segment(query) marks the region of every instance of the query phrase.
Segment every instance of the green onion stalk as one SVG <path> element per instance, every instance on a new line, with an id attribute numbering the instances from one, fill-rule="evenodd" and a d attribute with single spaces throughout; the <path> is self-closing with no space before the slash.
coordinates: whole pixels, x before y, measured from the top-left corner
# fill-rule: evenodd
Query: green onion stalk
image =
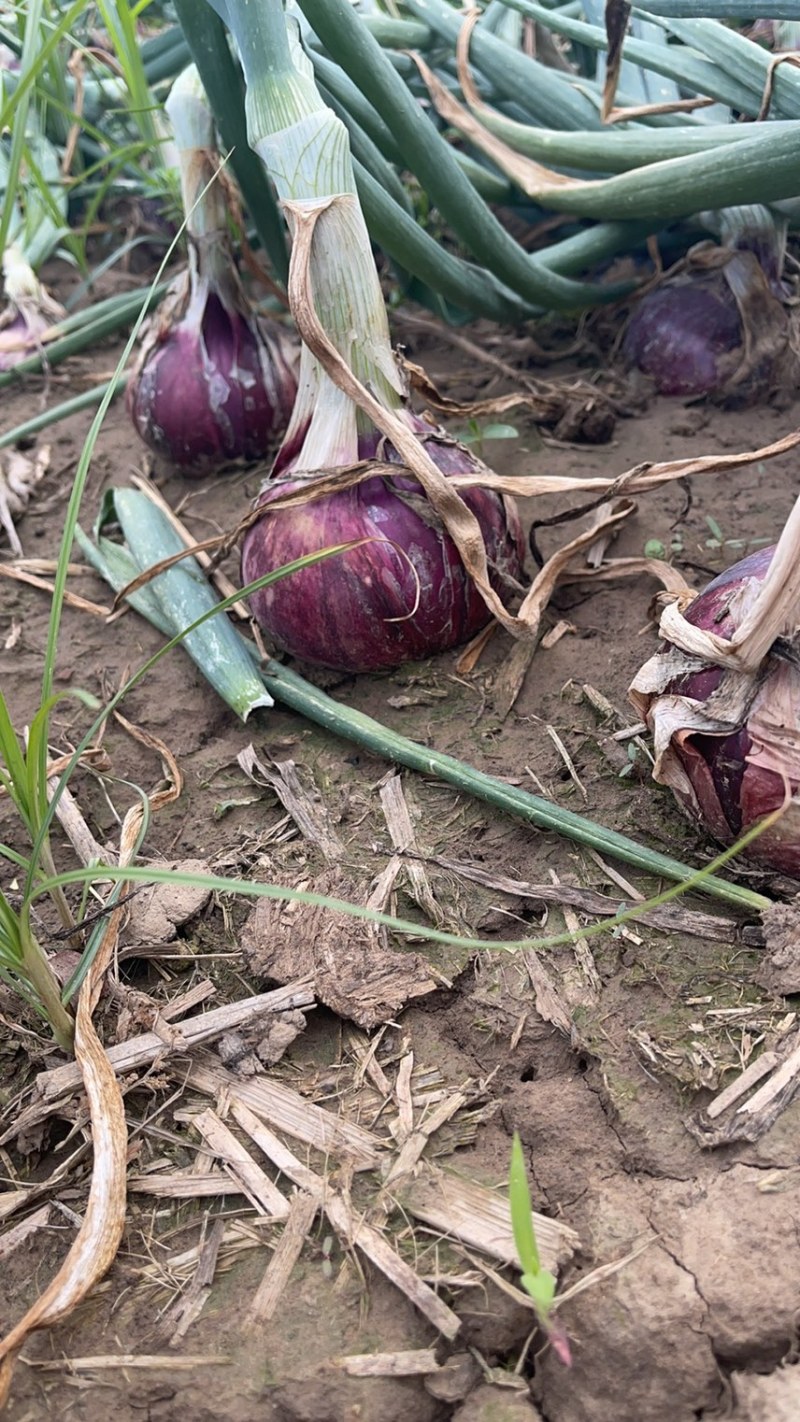
<path id="1" fill-rule="evenodd" d="M 180 274 L 147 328 L 126 392 L 128 408 L 137 432 L 153 450 L 193 475 L 234 460 L 264 457 L 273 439 L 285 430 L 296 394 L 295 347 L 282 328 L 258 313 L 244 290 L 235 262 L 229 231 L 230 186 L 216 152 L 213 117 L 196 69 L 192 64 L 175 82 L 166 104 L 178 152 L 189 249 L 188 268 Z"/>
<path id="2" fill-rule="evenodd" d="M 388 668 L 464 642 L 494 615 L 516 627 L 505 606 L 521 586 L 524 549 L 516 509 L 492 490 L 471 490 L 460 497 L 447 476 L 476 470 L 475 457 L 408 409 L 404 381 L 392 351 L 385 306 L 357 191 L 346 125 L 323 102 L 293 21 L 286 20 L 280 0 L 257 5 L 213 1 L 237 41 L 245 74 L 248 138 L 274 183 L 293 237 L 288 299 L 303 341 L 298 396 L 285 438 L 258 503 L 264 514 L 249 529 L 243 545 L 243 579 L 249 584 L 271 569 L 333 544 L 368 539 L 323 570 L 321 562 L 255 595 L 251 606 L 274 644 L 309 662 L 355 671 Z M 271 513 L 269 503 L 290 489 L 302 489 L 306 502 Z M 348 487 L 335 487 L 342 471 L 347 471 Z M 192 17 L 183 21 L 192 46 Z"/>
<path id="3" fill-rule="evenodd" d="M 8 205 L 7 236 L 0 263 L 6 304 L 0 313 L 0 373 L 9 370 L 36 352 L 41 352 L 53 325 L 66 313 L 47 290 L 37 273 L 68 231 L 66 190 L 61 180 L 56 151 L 42 135 L 33 132 L 25 138 L 22 169 L 16 193 L 10 191 L 10 161 L 6 150 L 0 144 L 0 202 Z"/>

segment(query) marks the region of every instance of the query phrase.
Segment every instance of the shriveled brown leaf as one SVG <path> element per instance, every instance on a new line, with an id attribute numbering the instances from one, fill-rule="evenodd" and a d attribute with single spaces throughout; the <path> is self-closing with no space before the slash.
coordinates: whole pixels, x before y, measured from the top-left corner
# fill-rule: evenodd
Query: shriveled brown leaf
<path id="1" fill-rule="evenodd" d="M 562 575 L 576 554 L 591 546 L 601 532 L 612 529 L 630 517 L 636 506 L 629 500 L 618 500 L 609 508 L 602 521 L 573 539 L 551 556 L 537 575 L 522 604 L 519 615 L 529 629 L 531 641 L 517 642 L 498 673 L 494 689 L 494 700 L 497 711 L 503 718 L 509 713 L 517 699 L 538 643 L 542 616 Z"/>
<path id="2" fill-rule="evenodd" d="M 76 1015 L 74 1049 L 88 1103 L 92 1132 L 94 1160 L 88 1200 L 79 1231 L 60 1269 L 34 1304 L 0 1342 L 0 1410 L 5 1406 L 17 1357 L 29 1335 L 68 1316 L 107 1272 L 117 1253 L 125 1223 L 126 1203 L 127 1135 L 124 1103 L 120 1085 L 93 1024 L 93 1014 L 115 949 L 125 907 L 121 905 L 111 911 L 104 934 L 79 993 Z M 150 794 L 150 810 L 154 812 L 178 798 L 183 781 L 178 766 L 163 743 L 136 728 L 130 728 L 140 741 L 159 752 L 167 774 L 168 787 Z M 139 801 L 126 815 L 121 831 L 119 864 L 129 864 L 138 846 L 145 809 Z M 126 888 L 122 884 L 119 897 L 125 897 Z"/>
<path id="3" fill-rule="evenodd" d="M 623 56 L 623 46 L 632 7 L 628 0 L 605 0 L 605 24 L 608 43 L 606 62 L 606 72 L 603 90 L 601 113 L 601 118 L 606 122 L 613 108 Z"/>

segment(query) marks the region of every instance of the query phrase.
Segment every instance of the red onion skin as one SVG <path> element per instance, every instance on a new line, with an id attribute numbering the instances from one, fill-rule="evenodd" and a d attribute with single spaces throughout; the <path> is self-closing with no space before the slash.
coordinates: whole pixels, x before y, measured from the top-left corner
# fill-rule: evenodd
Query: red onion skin
<path id="1" fill-rule="evenodd" d="M 717 839 L 728 844 L 763 818 L 784 806 L 787 784 L 783 776 L 752 760 L 754 745 L 746 725 L 726 737 L 693 733 L 674 737 L 672 745 L 693 787 L 702 820 Z M 771 546 L 748 556 L 713 580 L 683 614 L 692 624 L 728 638 L 737 630 L 727 608 L 732 592 L 747 579 L 764 580 L 775 550 Z M 800 877 L 800 819 L 792 806 L 772 827 L 757 838 L 748 852 L 749 856 L 778 871 Z M 723 673 L 719 668 L 713 667 L 675 680 L 668 690 L 704 703 L 720 683 Z M 800 672 L 785 661 L 772 660 L 768 664 L 760 695 L 777 700 L 779 685 L 800 677 Z M 794 794 L 800 785 L 800 756 L 797 757 L 797 775 L 788 774 L 788 787 Z M 786 729 L 796 731 L 800 740 L 800 724 Z"/>
<path id="2" fill-rule="evenodd" d="M 269 323 L 254 315 L 247 319 L 240 311 L 227 307 L 213 291 L 202 298 L 202 315 L 199 320 L 194 300 L 182 320 L 162 322 L 152 345 L 143 347 L 143 360 L 131 378 L 125 400 L 136 430 L 149 447 L 189 474 L 201 474 L 232 460 L 262 458 L 289 420 L 296 392 L 296 374 L 284 354 L 282 333 L 272 334 Z"/>
<path id="3" fill-rule="evenodd" d="M 455 545 L 440 527 L 417 482 L 400 471 L 392 487 L 380 476 L 298 508 L 267 515 L 248 531 L 243 545 L 242 577 L 245 584 L 304 554 L 357 538 L 392 539 L 406 555 L 386 542 L 373 542 L 328 559 L 281 580 L 252 596 L 251 605 L 257 620 L 276 646 L 308 663 L 349 672 L 376 672 L 424 658 L 461 644 L 487 624 L 491 615 L 462 563 Z M 461 494 L 482 525 L 494 588 L 503 595 L 505 574 L 519 583 L 523 576 L 524 542 L 516 510 L 493 491 L 471 488 Z M 475 460 L 460 446 L 427 437 L 424 448 L 444 474 L 464 473 L 475 467 Z M 258 502 L 264 505 L 293 484 L 267 484 Z M 359 458 L 373 457 L 377 441 L 360 441 Z M 401 463 L 391 446 L 380 449 L 383 460 Z"/>
<path id="4" fill-rule="evenodd" d="M 624 352 L 629 361 L 653 379 L 659 393 L 669 396 L 690 396 L 710 393 L 721 387 L 735 366 L 729 357 L 740 350 L 743 337 L 741 321 L 735 299 L 723 278 L 697 278 L 683 285 L 666 285 L 642 298 L 628 326 L 624 343 Z"/>

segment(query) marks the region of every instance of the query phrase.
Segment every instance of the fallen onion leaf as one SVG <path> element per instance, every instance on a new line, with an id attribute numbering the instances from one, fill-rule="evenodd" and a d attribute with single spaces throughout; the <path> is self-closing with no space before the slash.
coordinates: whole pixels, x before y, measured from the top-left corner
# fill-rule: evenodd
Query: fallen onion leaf
<path id="1" fill-rule="evenodd" d="M 718 840 L 728 845 L 764 821 L 764 829 L 743 852 L 768 868 L 800 877 L 800 748 L 800 504 L 798 500 L 777 546 L 753 553 L 713 580 L 682 614 L 673 605 L 664 611 L 660 630 L 669 641 L 640 671 L 630 689 L 631 700 L 653 733 L 655 754 L 654 778 L 672 789 L 681 805 Z"/>
<path id="2" fill-rule="evenodd" d="M 258 314 L 246 295 L 238 275 L 229 236 L 225 191 L 214 143 L 213 120 L 193 65 L 176 82 L 166 103 L 180 157 L 183 200 L 189 237 L 189 267 L 176 281 L 146 331 L 139 357 L 127 388 L 126 402 L 137 431 L 150 447 L 189 473 L 201 473 L 233 460 L 262 458 L 275 436 L 284 431 L 296 396 L 295 348 L 280 326 Z"/>

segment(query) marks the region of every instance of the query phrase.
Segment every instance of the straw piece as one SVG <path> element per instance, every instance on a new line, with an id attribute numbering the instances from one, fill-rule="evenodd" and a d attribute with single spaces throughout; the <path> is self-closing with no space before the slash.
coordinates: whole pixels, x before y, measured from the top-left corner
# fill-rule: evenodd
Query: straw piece
<path id="1" fill-rule="evenodd" d="M 39 1230 L 48 1224 L 52 1208 L 50 1204 L 46 1204 L 24 1220 L 10 1228 L 0 1238 L 0 1261 L 5 1260 L 23 1243 Z"/>
<path id="2" fill-rule="evenodd" d="M 67 786 L 62 791 L 56 809 L 56 816 L 82 863 L 88 865 L 95 863 L 116 863 L 116 853 L 100 845 L 93 835 L 74 797 Z M 52 800 L 58 786 L 58 778 L 52 775 L 47 782 L 47 794 L 48 802 Z"/>
<path id="3" fill-rule="evenodd" d="M 427 1166 L 426 1173 L 413 1180 L 400 1193 L 401 1202 L 408 1212 L 447 1235 L 452 1236 L 508 1264 L 518 1265 L 508 1199 L 476 1183 Z M 533 1218 L 542 1267 L 553 1273 L 572 1256 L 579 1243 L 579 1236 L 568 1226 L 534 1212 Z"/>
<path id="4" fill-rule="evenodd" d="M 481 865 L 436 855 L 432 862 L 467 879 L 512 896 L 569 905 L 591 915 L 614 916 L 620 911 L 620 901 L 601 894 L 594 890 L 571 884 L 536 884 L 493 874 Z M 636 920 L 664 932 L 682 932 L 730 944 L 738 938 L 738 925 L 734 920 L 685 908 L 678 903 L 669 903 L 645 910 Z M 641 896 L 635 891 L 627 895 L 632 899 L 631 908 Z M 609 873 L 609 866 L 603 867 Z"/>
<path id="5" fill-rule="evenodd" d="M 187 1170 L 148 1174 L 129 1177 L 128 1191 L 168 1199 L 191 1199 L 241 1193 L 239 1185 L 220 1170 L 212 1170 L 200 1175 Z"/>
<path id="6" fill-rule="evenodd" d="M 628 499 L 615 500 L 602 521 L 571 540 L 550 557 L 537 574 L 522 603 L 518 615 L 530 632 L 529 640 L 520 641 L 514 646 L 499 670 L 494 684 L 493 697 L 497 712 L 501 719 L 505 719 L 513 707 L 520 692 L 540 638 L 542 618 L 560 578 L 576 555 L 592 544 L 600 532 L 610 530 L 629 518 L 636 506 Z"/>
<path id="7" fill-rule="evenodd" d="M 215 1155 L 222 1161 L 223 1167 L 257 1209 L 271 1217 L 286 1218 L 290 1209 L 287 1200 L 230 1130 L 212 1110 L 208 1109 L 193 1118 L 193 1122 Z"/>
<path id="8" fill-rule="evenodd" d="M 28 1359 L 28 1366 L 47 1372 L 58 1372 L 62 1371 L 79 1372 L 114 1369 L 165 1369 L 171 1371 L 188 1371 L 200 1366 L 218 1366 L 229 1365 L 235 1360 L 227 1355 L 191 1355 L 159 1354 L 147 1355 L 125 1354 L 109 1354 L 80 1357 L 66 1357 L 53 1361 L 40 1361 Z"/>
<path id="9" fill-rule="evenodd" d="M 414 829 L 403 789 L 401 777 L 394 773 L 380 788 L 380 799 L 383 812 L 394 848 L 401 854 L 417 851 Z M 404 861 L 412 896 L 418 905 L 434 924 L 441 925 L 443 921 L 442 911 L 437 902 L 423 863 L 420 859 L 410 858 Z"/>
<path id="10" fill-rule="evenodd" d="M 383 1274 L 409 1299 L 437 1330 L 450 1340 L 459 1332 L 460 1322 L 457 1316 L 394 1250 L 378 1231 L 356 1216 L 349 1202 L 341 1195 L 329 1192 L 325 1182 L 296 1159 L 287 1148 L 246 1109 L 232 1105 L 231 1112 L 240 1125 L 275 1165 L 297 1184 L 322 1200 L 324 1210 L 337 1233 L 350 1244 L 358 1247 Z"/>
<path id="11" fill-rule="evenodd" d="M 3 1192 L 0 1196 L 0 1221 L 14 1213 L 23 1206 L 36 1187 L 29 1188 L 21 1188 Z"/>
<path id="12" fill-rule="evenodd" d="M 293 1270 L 301 1255 L 304 1243 L 319 1207 L 319 1198 L 313 1194 L 298 1191 L 292 1198 L 283 1232 L 253 1299 L 248 1316 L 245 1321 L 245 1330 L 250 1331 L 268 1321 L 273 1317 Z"/>
<path id="13" fill-rule="evenodd" d="M 314 1005 L 313 995 L 307 983 L 297 981 L 268 993 L 257 995 L 239 1002 L 227 1004 L 182 1022 L 180 1029 L 183 1050 L 207 1041 L 234 1028 L 243 1026 L 267 1012 L 277 1013 L 296 1008 L 306 1009 Z M 107 1055 L 115 1072 L 120 1075 L 150 1064 L 170 1049 L 156 1032 L 148 1032 L 110 1048 Z M 81 1079 L 79 1070 L 71 1063 L 64 1066 L 40 1073 L 37 1078 L 37 1089 L 45 1103 L 66 1094 L 80 1086 Z"/>
<path id="14" fill-rule="evenodd" d="M 558 989 L 552 976 L 538 954 L 532 950 L 526 950 L 523 955 L 524 964 L 534 991 L 534 1003 L 536 1011 L 543 1020 L 551 1023 L 571 1039 L 573 1031 L 573 1022 L 569 1008 Z"/>
<path id="15" fill-rule="evenodd" d="M 348 1156 L 355 1170 L 374 1168 L 380 1163 L 385 1147 L 379 1138 L 356 1124 L 339 1118 L 306 1100 L 297 1092 L 278 1082 L 265 1078 L 242 1081 L 229 1072 L 208 1053 L 199 1053 L 193 1057 L 187 1071 L 179 1074 L 190 1086 L 216 1099 L 224 1093 L 234 1119 L 238 1119 L 237 1108 L 242 1107 L 259 1116 L 277 1129 L 327 1155 Z M 295 1183 L 307 1188 L 303 1181 L 293 1177 Z"/>
<path id="16" fill-rule="evenodd" d="M 265 765 L 257 756 L 251 743 L 237 755 L 237 760 L 248 779 L 258 786 L 266 785 L 272 790 L 305 839 L 319 848 L 327 862 L 334 863 L 343 858 L 346 852 L 345 845 L 333 829 L 327 810 L 315 786 L 308 787 L 302 783 L 294 760 L 273 762 L 272 768 Z"/>
<path id="17" fill-rule="evenodd" d="M 442 1101 L 422 1124 L 407 1136 L 384 1181 L 384 1190 L 412 1172 L 420 1159 L 430 1138 L 468 1102 L 469 1098 L 464 1092 L 457 1092 Z"/>
<path id="18" fill-rule="evenodd" d="M 224 1221 L 219 1216 L 214 1222 L 208 1236 L 203 1239 L 197 1264 L 193 1277 L 175 1304 L 169 1311 L 163 1321 L 165 1325 L 176 1325 L 169 1339 L 169 1346 L 174 1347 L 182 1340 L 191 1325 L 200 1315 L 205 1306 L 212 1288 L 220 1248 L 224 1233 Z"/>
<path id="19" fill-rule="evenodd" d="M 780 1058 L 776 1051 L 765 1051 L 745 1068 L 738 1077 L 716 1096 L 706 1107 L 706 1115 L 713 1120 L 717 1118 L 749 1091 L 751 1087 L 772 1071 L 778 1065 Z"/>
<path id="20" fill-rule="evenodd" d="M 431 1374 L 441 1371 L 434 1349 L 415 1350 L 343 1356 L 332 1360 L 334 1365 L 350 1376 L 361 1377 L 399 1377 Z"/>

